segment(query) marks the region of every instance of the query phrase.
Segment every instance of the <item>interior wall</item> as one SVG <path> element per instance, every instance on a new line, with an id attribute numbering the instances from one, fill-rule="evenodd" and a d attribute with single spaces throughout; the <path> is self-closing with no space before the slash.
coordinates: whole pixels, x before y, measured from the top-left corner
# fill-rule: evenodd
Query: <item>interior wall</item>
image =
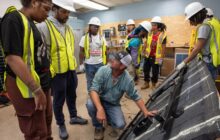
<path id="1" fill-rule="evenodd" d="M 162 19 L 163 20 L 167 27 L 167 47 L 188 47 L 189 42 L 192 29 L 196 27 L 189 26 L 191 25 L 187 22 L 181 22 L 185 20 L 185 17 L 183 16 L 163 16 Z M 120 38 L 119 33 L 117 30 L 118 24 L 125 24 L 125 20 L 124 22 L 118 22 L 106 23 L 101 26 L 101 30 L 110 29 L 110 27 L 116 27 L 116 36 L 111 37 L 111 41 L 113 41 L 119 44 L 119 40 L 121 39 L 125 39 L 125 37 L 121 37 Z M 139 20 L 135 20 L 136 26 L 137 27 L 139 23 L 145 20 L 151 20 L 148 18 L 149 19 L 144 18 L 146 19 Z M 116 45 L 116 47 L 118 46 L 120 45 Z M 173 26 L 174 25 L 176 26 Z"/>
<path id="2" fill-rule="evenodd" d="M 111 9 L 107 11 L 99 11 L 81 14 L 78 14 L 78 18 L 84 20 L 88 24 L 89 19 L 94 16 L 99 17 L 102 23 L 101 30 L 105 29 L 109 29 L 111 27 L 115 27 L 117 28 L 118 24 L 126 23 L 127 19 L 131 18 L 135 20 L 137 24 L 144 20 L 148 20 L 149 21 L 152 17 L 157 16 L 161 16 L 163 21 L 167 26 L 167 33 L 168 37 L 167 46 L 172 47 L 179 47 L 188 46 L 189 41 L 190 39 L 191 31 L 194 27 L 190 26 L 188 21 L 185 21 L 184 10 L 186 6 L 195 0 L 146 0 L 141 2 L 122 6 L 116 7 Z M 197 0 L 204 4 L 207 7 L 211 8 L 214 12 L 217 17 L 220 17 L 220 10 L 219 6 L 220 4 L 220 0 Z M 118 44 L 120 39 L 123 39 L 123 37 L 120 37 L 116 31 L 116 36 L 111 38 L 112 41 L 116 40 Z"/>
<path id="3" fill-rule="evenodd" d="M 121 6 L 116 7 L 106 11 L 96 11 L 87 13 L 79 14 L 78 13 L 78 18 L 84 20 L 86 24 L 87 23 L 91 17 L 95 16 L 100 18 L 102 22 L 102 23 L 106 23 L 115 22 L 125 21 L 130 18 L 135 19 L 140 19 L 151 18 L 155 16 L 169 16 L 184 15 L 184 12 L 185 6 L 192 2 L 196 1 L 194 0 L 144 0 L 144 1 L 127 5 Z M 204 4 L 205 6 L 210 8 L 214 10 L 215 15 L 220 18 L 220 10 L 219 6 L 220 4 L 220 0 L 195 0 Z"/>
<path id="4" fill-rule="evenodd" d="M 4 17 L 3 16 L 7 8 L 11 6 L 14 6 L 18 9 L 22 8 L 21 7 L 20 0 L 0 0 L 0 17 Z"/>

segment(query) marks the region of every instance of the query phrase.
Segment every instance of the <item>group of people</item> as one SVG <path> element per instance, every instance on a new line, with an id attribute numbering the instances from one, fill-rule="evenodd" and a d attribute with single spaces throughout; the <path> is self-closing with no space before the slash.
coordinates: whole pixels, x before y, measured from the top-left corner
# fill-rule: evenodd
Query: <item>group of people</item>
<path id="1" fill-rule="evenodd" d="M 136 29 L 134 20 L 130 19 L 127 22 L 127 33 L 128 31 L 127 41 L 125 47 L 126 50 L 131 54 L 132 58 L 132 64 L 130 67 L 129 71 L 133 78 L 136 86 L 138 84 L 140 64 L 142 59 L 144 59 L 143 71 L 144 73 L 144 85 L 140 88 L 142 89 L 146 89 L 150 87 L 150 80 L 152 83 L 152 88 L 155 88 L 156 85 L 158 80 L 160 66 L 162 65 L 162 60 L 164 53 L 164 52 L 166 45 L 166 26 L 165 24 L 159 16 L 156 16 L 152 18 L 151 23 L 147 22 L 142 22 Z M 145 30 L 145 34 L 141 33 L 141 32 L 144 28 Z M 152 72 L 152 76 L 150 76 L 151 74 Z"/>
<path id="2" fill-rule="evenodd" d="M 53 140 L 51 128 L 52 116 L 53 111 L 59 131 L 59 135 L 61 139 L 67 139 L 69 135 L 66 128 L 63 110 L 63 106 L 66 100 L 70 119 L 69 123 L 83 125 L 88 123 L 87 119 L 78 116 L 76 105 L 76 92 L 78 81 L 76 71 L 77 65 L 74 53 L 74 36 L 72 28 L 66 23 L 68 19 L 70 12 L 74 10 L 72 0 L 21 0 L 22 7 L 19 11 L 14 7 L 9 7 L 2 19 L 1 26 L 1 39 L 6 61 L 6 76 L 5 83 L 8 94 L 16 112 L 20 128 L 26 140 Z M 145 82 L 142 89 L 148 88 L 150 80 L 154 88 L 158 80 L 159 67 L 162 63 L 164 48 L 166 45 L 166 26 L 162 21 L 160 17 L 156 16 L 150 22 L 146 21 L 141 22 L 136 29 L 133 20 L 129 19 L 127 23 L 128 35 L 125 50 L 114 54 L 108 62 L 107 48 L 105 38 L 98 33 L 102 22 L 96 17 L 92 17 L 88 23 L 89 27 L 88 31 L 81 39 L 79 44 L 81 52 L 80 51 L 81 64 L 84 62 L 87 82 L 87 91 L 90 98 L 86 101 L 86 106 L 93 125 L 95 128 L 94 139 L 99 140 L 104 139 L 104 126 L 107 124 L 116 129 L 123 129 L 126 125 L 123 113 L 120 105 L 120 101 L 124 93 L 137 104 L 145 117 L 151 117 L 158 113 L 156 110 L 151 111 L 147 110 L 143 100 L 135 87 L 135 83 L 137 83 L 141 57 L 144 57 L 144 78 Z M 201 3 L 195 2 L 187 6 L 185 10 L 186 19 L 190 21 L 191 25 L 199 25 L 196 31 L 194 46 L 190 55 L 182 63 L 177 66 L 178 70 L 182 69 L 188 63 L 201 51 L 201 60 L 205 61 L 214 79 L 215 78 L 217 68 L 220 63 L 220 55 L 218 47 L 220 44 L 220 24 L 218 19 L 214 17 L 207 17 L 207 11 Z M 132 76 L 128 73 L 127 68 L 132 70 Z M 152 67 L 152 78 L 150 78 L 150 73 Z M 49 11 L 52 11 L 50 16 L 48 18 Z M 53 102 L 51 99 L 51 93 L 53 96 Z"/>

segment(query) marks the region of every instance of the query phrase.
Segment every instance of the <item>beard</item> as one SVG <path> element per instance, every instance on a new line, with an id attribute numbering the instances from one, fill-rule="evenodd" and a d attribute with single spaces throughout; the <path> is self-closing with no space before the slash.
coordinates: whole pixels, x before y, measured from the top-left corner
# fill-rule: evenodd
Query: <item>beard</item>
<path id="1" fill-rule="evenodd" d="M 65 24 L 67 22 L 68 18 L 69 17 L 65 18 L 61 19 L 62 18 L 57 19 L 60 23 Z"/>

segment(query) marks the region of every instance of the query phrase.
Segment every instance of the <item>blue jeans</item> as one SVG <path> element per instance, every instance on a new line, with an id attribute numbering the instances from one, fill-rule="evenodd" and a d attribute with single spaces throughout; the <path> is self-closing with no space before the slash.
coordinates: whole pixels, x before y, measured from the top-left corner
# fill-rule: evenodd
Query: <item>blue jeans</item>
<path id="1" fill-rule="evenodd" d="M 85 70 L 87 82 L 87 88 L 88 92 L 91 86 L 92 86 L 92 82 L 95 75 L 98 70 L 102 65 L 103 67 L 103 63 L 99 63 L 101 64 L 85 64 Z"/>
<path id="2" fill-rule="evenodd" d="M 120 106 L 115 106 L 106 102 L 103 101 L 101 102 L 106 114 L 108 124 L 109 124 L 114 128 L 123 129 L 125 126 L 126 125 L 124 116 Z M 101 123 L 100 124 L 96 118 L 97 110 L 91 99 L 88 99 L 86 105 L 88 112 L 92 120 L 93 126 L 97 128 L 101 128 L 104 126 Z"/>
<path id="3" fill-rule="evenodd" d="M 70 114 L 70 118 L 75 117 L 77 116 L 76 101 L 76 89 L 78 85 L 78 81 L 77 76 L 75 71 L 67 71 L 67 72 L 62 74 L 58 74 L 53 78 L 52 83 L 53 102 L 53 108 L 56 121 L 57 125 L 63 125 L 65 120 L 64 117 L 63 110 L 63 106 L 66 99 L 66 103 Z"/>
<path id="4" fill-rule="evenodd" d="M 209 71 L 210 71 L 211 74 L 213 79 L 216 80 L 217 78 L 218 72 L 218 68 L 217 68 L 211 63 L 206 63 L 207 66 Z"/>

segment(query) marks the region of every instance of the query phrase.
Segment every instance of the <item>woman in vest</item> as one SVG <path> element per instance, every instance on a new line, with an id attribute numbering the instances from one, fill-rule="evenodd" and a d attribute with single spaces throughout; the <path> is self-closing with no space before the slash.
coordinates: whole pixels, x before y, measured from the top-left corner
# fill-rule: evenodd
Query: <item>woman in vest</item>
<path id="1" fill-rule="evenodd" d="M 195 37 L 195 43 L 194 48 L 189 56 L 181 63 L 177 66 L 177 70 L 181 69 L 192 60 L 200 53 L 200 59 L 202 59 L 206 64 L 211 74 L 213 79 L 216 79 L 217 77 L 218 70 L 217 70 L 220 64 L 220 47 L 219 49 L 220 43 L 220 22 L 217 18 L 213 17 L 211 18 L 207 17 L 207 11 L 203 5 L 201 3 L 197 2 L 192 2 L 194 3 L 189 4 L 185 9 L 186 20 L 189 20 L 190 24 L 194 26 L 198 26 L 196 30 Z"/>
<path id="2" fill-rule="evenodd" d="M 80 42 L 79 45 L 81 49 L 80 58 L 81 64 L 84 62 L 82 62 L 85 58 L 85 68 L 87 83 L 87 87 L 88 93 L 91 86 L 95 74 L 101 66 L 105 65 L 107 60 L 106 55 L 106 42 L 105 38 L 98 33 L 101 25 L 101 21 L 96 17 L 92 17 L 89 22 L 88 25 L 89 25 L 89 29 L 87 33 L 82 37 Z"/>
<path id="3" fill-rule="evenodd" d="M 129 36 L 135 28 L 135 23 L 133 19 L 128 19 L 126 25 L 127 34 L 126 38 L 125 47 L 125 51 L 127 49 L 129 41 L 128 36 L 129 38 Z"/>
<path id="4" fill-rule="evenodd" d="M 152 84 L 152 88 L 155 88 L 157 81 L 158 83 L 159 69 L 159 65 L 163 64 L 162 63 L 162 59 L 164 54 L 164 49 L 166 46 L 166 26 L 162 21 L 160 17 L 156 16 L 151 21 L 152 27 L 152 31 L 148 36 L 147 40 L 143 49 L 143 53 L 145 57 L 144 66 L 144 84 L 141 88 L 141 89 L 145 89 L 149 88 L 149 83 L 151 80 Z M 151 70 L 152 68 L 152 77 L 150 77 Z"/>
<path id="5" fill-rule="evenodd" d="M 136 86 L 138 83 L 138 78 L 139 80 L 138 74 L 138 70 L 140 66 L 141 55 L 142 49 L 142 39 L 146 37 L 147 37 L 148 33 L 151 32 L 152 25 L 147 21 L 142 21 L 139 26 L 136 28 L 134 30 L 128 37 L 127 39 L 128 41 L 126 49 L 130 54 L 132 57 L 132 65 L 129 66 L 128 70 L 133 78 Z"/>
<path id="6" fill-rule="evenodd" d="M 47 17 L 50 10 L 52 6 L 51 0 L 20 0 L 23 7 L 19 10 L 16 10 L 15 7 L 9 7 L 7 10 L 5 15 L 2 20 L 1 29 L 2 42 L 7 64 L 6 73 L 6 89 L 13 105 L 16 111 L 16 116 L 18 117 L 19 125 L 21 130 L 24 135 L 25 140 L 32 140 L 36 139 L 41 140 L 51 140 L 51 128 L 52 114 L 51 99 L 49 89 L 45 91 L 44 83 L 39 81 L 41 78 L 38 74 L 39 71 L 35 68 L 37 64 L 39 69 L 42 65 L 36 62 L 38 58 L 35 57 L 37 53 L 38 48 L 40 48 L 43 42 L 42 41 L 41 36 L 35 25 L 34 21 L 39 22 L 44 21 Z M 48 75 L 48 73 L 44 73 L 44 75 Z"/>

